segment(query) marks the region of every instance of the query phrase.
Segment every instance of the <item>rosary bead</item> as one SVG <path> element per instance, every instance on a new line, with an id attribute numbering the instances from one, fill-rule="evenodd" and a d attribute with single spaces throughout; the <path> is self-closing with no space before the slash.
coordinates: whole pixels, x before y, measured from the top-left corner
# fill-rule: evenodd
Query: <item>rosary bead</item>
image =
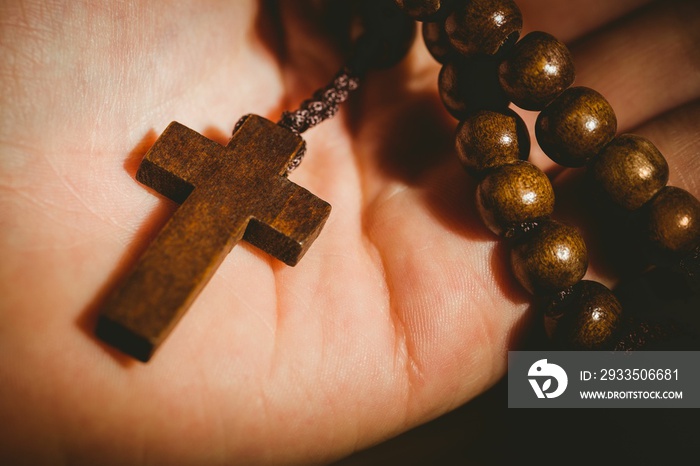
<path id="1" fill-rule="evenodd" d="M 439 18 L 446 8 L 450 8 L 451 0 L 395 0 L 395 2 L 401 10 L 412 18 L 419 21 L 430 21 L 434 19 Z"/>
<path id="2" fill-rule="evenodd" d="M 646 204 L 643 210 L 644 232 L 646 241 L 650 247 L 655 259 L 663 261 L 672 257 L 690 252 L 700 244 L 700 202 L 693 195 L 682 189 L 670 186 L 666 186 L 660 190 L 654 198 Z"/>
<path id="3" fill-rule="evenodd" d="M 553 220 L 547 220 L 517 239 L 514 243 L 511 252 L 511 266 L 515 276 L 524 288 L 532 294 L 549 293 L 565 289 L 574 285 L 584 276 L 588 265 L 587 250 L 583 239 L 577 229 Z"/>
<path id="4" fill-rule="evenodd" d="M 606 287 L 598 282 L 583 280 L 576 284 L 566 293 L 562 293 L 561 299 L 554 303 L 545 310 L 544 318 L 545 328 L 548 336 L 558 347 L 574 350 L 597 350 L 609 348 L 614 345 L 617 331 L 621 324 L 622 306 L 612 292 Z"/>
<path id="5" fill-rule="evenodd" d="M 512 232 L 524 223 L 529 223 L 549 216 L 553 212 L 554 204 L 554 193 L 550 182 L 546 175 L 536 167 L 528 162 L 516 161 L 515 163 L 498 167 L 488 174 L 478 185 L 476 195 L 477 208 L 484 224 L 492 231 L 498 235 L 511 236 Z"/>
<path id="6" fill-rule="evenodd" d="M 451 60 L 442 67 L 438 80 L 439 93 L 443 103 L 448 111 L 457 119 L 465 119 L 473 112 L 486 109 L 499 111 L 507 108 L 509 102 L 497 80 L 497 63 L 494 59 L 486 57 L 476 57 L 469 59 Z"/>
<path id="7" fill-rule="evenodd" d="M 522 14 L 513 0 L 469 0 L 461 2 L 447 18 L 445 24 L 445 28 L 452 45 L 458 52 L 466 56 L 470 56 L 482 54 L 489 55 L 494 55 L 501 50 L 503 46 L 511 45 L 516 42 L 522 28 Z"/>
<path id="8" fill-rule="evenodd" d="M 596 183 L 609 198 L 618 205 L 630 211 L 637 209 L 653 198 L 655 194 L 665 186 L 669 177 L 669 167 L 664 157 L 652 143 L 646 139 L 636 135 L 626 134 L 616 137 L 593 161 L 590 168 L 592 176 Z"/>
<path id="9" fill-rule="evenodd" d="M 553 160 L 561 165 L 568 167 L 579 167 L 585 165 L 587 161 L 599 153 L 613 138 L 617 129 L 617 120 L 613 109 L 603 96 L 590 88 L 582 87 L 574 87 L 566 90 L 541 112 L 536 122 L 536 136 L 542 150 Z"/>
<path id="10" fill-rule="evenodd" d="M 549 34 L 542 32 L 532 32 L 521 39 L 508 54 L 499 69 L 499 80 L 501 85 L 511 101 L 520 107 L 527 110 L 541 110 L 556 97 L 573 83 L 575 77 L 573 59 L 567 47 L 561 42 Z"/>
<path id="11" fill-rule="evenodd" d="M 527 159 L 530 151 L 530 140 L 526 125 L 520 116 L 509 108 L 502 112 L 487 111 L 487 110 L 477 112 L 461 122 L 457 129 L 456 146 L 460 161 L 467 171 L 477 176 L 484 171 L 504 165 Z"/>
<path id="12" fill-rule="evenodd" d="M 443 104 L 452 116 L 458 119 L 467 114 L 467 105 L 465 97 L 469 90 L 465 71 L 461 70 L 457 61 L 450 61 L 442 67 L 438 77 L 438 90 Z"/>
<path id="13" fill-rule="evenodd" d="M 444 24 L 440 22 L 424 22 L 422 26 L 422 34 L 427 49 L 433 58 L 438 62 L 443 64 L 447 62 L 449 57 L 453 52 L 444 28 Z"/>

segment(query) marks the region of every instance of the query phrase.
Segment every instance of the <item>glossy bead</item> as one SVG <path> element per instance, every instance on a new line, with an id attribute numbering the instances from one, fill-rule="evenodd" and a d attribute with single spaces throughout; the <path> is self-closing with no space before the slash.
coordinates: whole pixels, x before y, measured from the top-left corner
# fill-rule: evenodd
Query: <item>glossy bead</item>
<path id="1" fill-rule="evenodd" d="M 448 39 L 444 28 L 444 24 L 440 22 L 424 22 L 422 26 L 422 34 L 427 49 L 435 60 L 443 64 L 447 62 L 451 54 L 454 53 Z"/>
<path id="2" fill-rule="evenodd" d="M 511 101 L 523 109 L 532 110 L 541 110 L 556 97 L 573 83 L 575 76 L 573 60 L 568 48 L 561 42 L 549 34 L 542 32 L 532 32 L 521 39 L 507 55 L 499 68 L 499 81 Z"/>
<path id="3" fill-rule="evenodd" d="M 511 252 L 511 266 L 515 276 L 524 288 L 532 294 L 549 293 L 565 289 L 574 285 L 585 275 L 588 263 L 587 250 L 583 239 L 576 228 L 551 220 L 547 220 L 517 239 L 514 243 Z"/>
<path id="4" fill-rule="evenodd" d="M 554 206 L 554 194 L 550 181 L 544 173 L 532 164 L 520 160 L 510 165 L 504 165 L 493 170 L 477 185 L 476 200 L 478 211 L 484 223 L 490 230 L 499 235 L 508 236 L 523 223 L 529 223 L 552 214 Z"/>
<path id="5" fill-rule="evenodd" d="M 460 120 L 464 119 L 474 112 L 480 110 L 503 110 L 507 108 L 509 102 L 497 81 L 497 62 L 489 58 L 476 57 L 471 59 L 451 60 L 443 66 L 439 74 L 438 83 L 439 94 L 446 108 L 455 118 Z"/>
<path id="6" fill-rule="evenodd" d="M 566 90 L 541 112 L 536 122 L 536 136 L 542 150 L 553 160 L 561 165 L 568 167 L 581 167 L 590 159 L 599 153 L 614 138 L 617 128 L 617 120 L 613 109 L 604 97 L 594 90 L 583 87 L 574 87 Z"/>
<path id="7" fill-rule="evenodd" d="M 483 171 L 528 158 L 530 149 L 530 140 L 526 125 L 520 116 L 508 108 L 503 112 L 497 112 L 484 110 L 473 114 L 459 124 L 456 137 L 456 146 L 460 161 L 467 171 L 477 176 Z"/>
<path id="8" fill-rule="evenodd" d="M 574 350 L 597 350 L 609 348 L 614 344 L 617 331 L 621 324 L 622 306 L 612 292 L 606 287 L 598 282 L 583 280 L 576 284 L 566 293 L 562 293 L 561 299 L 549 306 L 545 311 L 544 317 L 546 333 L 561 348 Z"/>
<path id="9" fill-rule="evenodd" d="M 395 2 L 402 11 L 414 19 L 420 21 L 430 21 L 439 18 L 441 14 L 448 8 L 452 2 L 449 0 L 395 0 Z"/>
<path id="10" fill-rule="evenodd" d="M 501 50 L 504 45 L 514 44 L 518 37 L 522 28 L 522 14 L 513 0 L 470 0 L 459 3 L 447 18 L 445 24 L 445 28 L 452 45 L 458 52 L 465 56 L 484 55 L 494 55 Z"/>
<path id="11" fill-rule="evenodd" d="M 591 174 L 598 187 L 605 193 L 608 198 L 618 205 L 630 211 L 638 209 L 652 198 L 668 182 L 669 174 L 669 167 L 664 157 L 652 143 L 646 139 L 632 134 L 625 134 L 617 137 L 594 159 L 590 167 Z"/>
<path id="12" fill-rule="evenodd" d="M 652 253 L 661 260 L 689 252 L 700 244 L 700 202 L 693 195 L 682 189 L 670 186 L 666 186 L 660 190 L 654 198 L 645 205 L 642 215 L 644 226 L 645 239 L 651 248 Z"/>

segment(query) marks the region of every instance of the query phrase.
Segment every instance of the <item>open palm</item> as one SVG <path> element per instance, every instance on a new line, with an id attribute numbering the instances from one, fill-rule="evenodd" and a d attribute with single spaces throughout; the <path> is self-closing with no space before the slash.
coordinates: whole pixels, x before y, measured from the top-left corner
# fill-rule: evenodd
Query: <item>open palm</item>
<path id="1" fill-rule="evenodd" d="M 363 88 L 337 118 L 309 132 L 307 159 L 290 178 L 334 206 L 324 231 L 299 265 L 291 269 L 246 244 L 237 245 L 173 333 L 148 364 L 135 363 L 95 339 L 93 329 L 99 305 L 177 207 L 134 182 L 134 169 L 159 132 L 174 119 L 224 144 L 239 115 L 252 112 L 274 119 L 328 81 L 343 62 L 309 14 L 309 2 L 283 3 L 279 23 L 264 17 L 257 2 L 50 2 L 15 0 L 0 4 L 0 249 L 0 458 L 28 464 L 242 464 L 329 461 L 438 416 L 484 391 L 504 374 L 507 349 L 529 317 L 530 300 L 509 275 L 502 246 L 479 222 L 473 204 L 474 181 L 460 168 L 452 146 L 454 123 L 441 107 L 436 89 L 438 67 L 418 43 L 398 68 L 369 74 Z M 527 30 L 545 30 L 572 44 L 579 83 L 599 90 L 615 107 L 622 131 L 635 130 L 653 140 L 670 161 L 672 184 L 700 195 L 700 131 L 699 4 L 692 2 L 520 0 Z M 535 146 L 531 159 L 546 170 L 554 168 Z M 276 30 L 282 39 L 274 49 L 268 36 Z M 531 128 L 535 114 L 523 113 Z M 609 284 L 615 277 L 597 274 Z"/>

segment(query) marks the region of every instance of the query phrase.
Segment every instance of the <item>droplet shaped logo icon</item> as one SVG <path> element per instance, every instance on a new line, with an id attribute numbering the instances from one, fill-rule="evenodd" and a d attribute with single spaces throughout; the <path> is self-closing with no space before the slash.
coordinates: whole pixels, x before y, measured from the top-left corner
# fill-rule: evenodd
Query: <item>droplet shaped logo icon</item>
<path id="1" fill-rule="evenodd" d="M 538 398 L 555 398 L 561 395 L 566 389 L 568 382 L 568 378 L 566 372 L 558 365 L 552 363 L 548 363 L 546 359 L 542 359 L 535 362 L 530 368 L 528 372 L 529 381 Z M 549 391 L 552 387 L 552 380 L 556 380 L 556 387 L 553 391 Z"/>

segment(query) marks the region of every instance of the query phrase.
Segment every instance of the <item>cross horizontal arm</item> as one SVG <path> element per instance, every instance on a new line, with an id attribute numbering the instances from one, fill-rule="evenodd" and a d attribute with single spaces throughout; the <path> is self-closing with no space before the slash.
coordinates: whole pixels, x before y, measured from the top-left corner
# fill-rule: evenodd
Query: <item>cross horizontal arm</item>
<path id="1" fill-rule="evenodd" d="M 199 180 L 206 178 L 209 173 L 217 168 L 215 155 L 224 150 L 223 146 L 209 139 L 195 131 L 177 122 L 171 122 L 145 156 L 136 174 L 136 180 L 177 202 L 182 204 Z"/>
<path id="2" fill-rule="evenodd" d="M 305 189 L 291 182 L 285 180 L 280 190 L 271 195 L 283 201 L 281 205 L 268 210 L 275 213 L 273 217 L 253 216 L 244 235 L 245 240 L 291 266 L 296 265 L 306 252 L 321 231 L 331 211 L 331 206 Z"/>

